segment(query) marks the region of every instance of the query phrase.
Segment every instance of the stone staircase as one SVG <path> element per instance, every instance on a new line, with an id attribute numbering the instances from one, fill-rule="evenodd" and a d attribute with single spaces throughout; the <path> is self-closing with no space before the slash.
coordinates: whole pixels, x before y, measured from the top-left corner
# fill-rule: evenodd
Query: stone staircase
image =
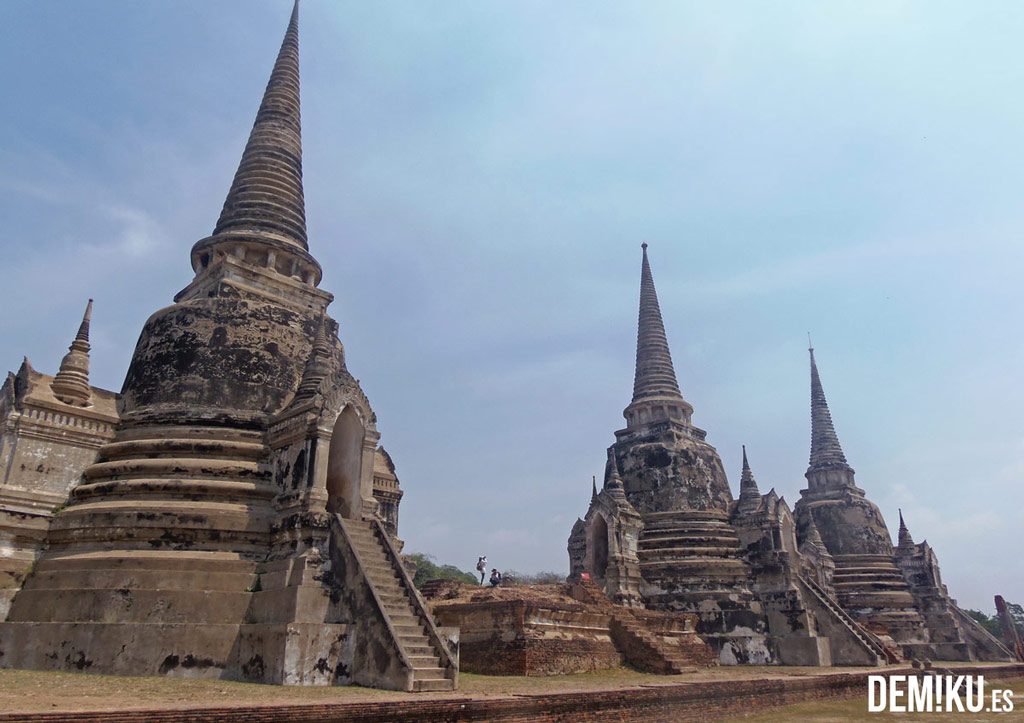
<path id="1" fill-rule="evenodd" d="M 845 612 L 835 600 L 815 581 L 807 575 L 800 575 L 799 579 L 804 590 L 816 599 L 820 605 L 827 609 L 854 637 L 878 659 L 879 664 L 900 662 L 901 658 L 898 658 L 877 639 L 856 622 L 849 614 Z"/>
<path id="2" fill-rule="evenodd" d="M 695 669 L 691 661 L 687 660 L 681 651 L 675 651 L 648 631 L 645 626 L 628 612 L 622 613 L 616 612 L 611 617 L 609 625 L 612 639 L 618 649 L 623 655 L 626 663 L 635 669 L 644 672 L 662 675 L 678 675 Z"/>
<path id="3" fill-rule="evenodd" d="M 642 672 L 664 675 L 675 675 L 694 670 L 695 664 L 707 665 L 711 654 L 698 660 L 691 659 L 683 648 L 666 642 L 649 630 L 645 623 L 637 618 L 628 608 L 613 604 L 593 581 L 580 581 L 572 585 L 570 592 L 573 598 L 599 608 L 610 617 L 609 625 L 612 641 L 628 665 Z"/>
<path id="4" fill-rule="evenodd" d="M 396 552 L 386 539 L 382 526 L 375 521 L 339 519 L 359 561 L 364 574 L 382 608 L 383 613 L 398 645 L 412 669 L 412 692 L 453 691 L 455 687 L 451 664 L 441 651 L 444 645 L 432 623 L 426 608 L 415 589 Z"/>

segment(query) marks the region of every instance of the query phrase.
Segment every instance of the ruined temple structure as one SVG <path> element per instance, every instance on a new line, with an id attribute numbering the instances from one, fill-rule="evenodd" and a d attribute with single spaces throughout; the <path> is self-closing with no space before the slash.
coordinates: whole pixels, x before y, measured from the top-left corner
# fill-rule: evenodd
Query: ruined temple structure
<path id="1" fill-rule="evenodd" d="M 877 665 L 907 654 L 946 659 L 1000 658 L 992 638 L 969 649 L 964 637 L 981 641 L 978 625 L 960 634 L 969 625 L 944 591 L 930 547 L 909 544 L 894 552 L 878 510 L 855 487 L 831 424 L 817 372 L 813 369 L 814 446 L 808 478 L 812 485 L 794 510 L 773 489 L 761 494 L 744 449 L 739 498 L 734 499 L 719 455 L 692 421 L 693 407 L 682 396 L 674 370 L 647 251 L 643 244 L 634 396 L 624 411 L 626 427 L 614 433 L 601 490 L 595 484 L 586 516 L 576 521 L 568 541 L 571 578 L 587 572 L 611 599 L 624 606 L 697 615 L 697 633 L 715 650 L 723 664 Z M 926 649 L 903 645 L 929 642 L 926 624 L 942 627 L 946 638 Z"/>
<path id="2" fill-rule="evenodd" d="M 740 498 L 734 500 L 718 452 L 706 440 L 706 432 L 692 423 L 693 407 L 682 397 L 670 352 L 645 243 L 641 269 L 640 301 L 633 399 L 624 411 L 626 427 L 615 432 L 616 442 L 610 446 L 602 490 L 593 489 L 589 511 L 574 527 L 569 541 L 571 575 L 588 572 L 612 600 L 624 605 L 697 616 L 697 633 L 711 646 L 722 663 L 850 664 L 873 665 L 883 661 L 881 646 L 834 605 L 822 584 L 807 577 L 797 546 L 796 527 L 789 505 L 772 490 L 761 495 L 745 454 Z"/>
<path id="3" fill-rule="evenodd" d="M 435 625 L 398 558 L 397 523 L 401 492 L 391 459 L 378 445 L 377 419 L 347 365 L 336 322 L 326 313 L 333 296 L 319 287 L 322 271 L 307 242 L 303 194 L 299 91 L 298 7 L 296 3 L 245 149 L 213 233 L 191 247 L 192 281 L 144 324 L 120 396 L 88 385 L 88 316 L 55 378 L 44 376 L 25 364 L 3 387 L 0 410 L 3 421 L 0 518 L 6 622 L 0 623 L 0 666 L 124 674 L 197 676 L 309 685 L 353 683 L 404 690 L 453 690 L 458 664 L 449 641 Z"/>
<path id="4" fill-rule="evenodd" d="M 95 460 L 98 449 L 112 440 L 118 418 L 116 393 L 89 386 L 89 339 L 92 304 L 90 300 L 80 327 L 55 377 L 40 373 L 25 359 L 17 373 L 8 375 L 0 390 L 0 621 L 6 617 L 12 600 L 43 548 L 53 512 L 66 502 L 71 488 L 79 481 L 82 470 Z"/>
<path id="5" fill-rule="evenodd" d="M 834 568 L 835 597 L 852 616 L 905 657 L 950 660 L 1009 660 L 1010 652 L 956 605 L 942 581 L 936 553 L 926 541 L 915 545 L 901 511 L 897 543 L 895 547 L 880 510 L 855 483 L 853 468 L 849 465 L 838 438 L 823 389 L 813 348 L 809 349 L 811 378 L 811 448 L 809 465 L 805 474 L 807 485 L 795 507 L 799 534 L 806 539 L 810 533 L 820 538 L 831 557 Z"/>

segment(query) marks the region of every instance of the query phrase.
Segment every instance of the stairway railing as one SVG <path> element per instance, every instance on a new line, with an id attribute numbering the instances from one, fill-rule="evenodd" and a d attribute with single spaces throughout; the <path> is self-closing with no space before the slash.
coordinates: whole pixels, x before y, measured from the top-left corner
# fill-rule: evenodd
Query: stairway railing
<path id="1" fill-rule="evenodd" d="M 818 600 L 824 606 L 835 614 L 875 655 L 885 661 L 889 659 L 882 642 L 858 623 L 835 601 L 827 593 L 818 583 L 806 575 L 802 574 L 798 578 L 804 585 Z"/>

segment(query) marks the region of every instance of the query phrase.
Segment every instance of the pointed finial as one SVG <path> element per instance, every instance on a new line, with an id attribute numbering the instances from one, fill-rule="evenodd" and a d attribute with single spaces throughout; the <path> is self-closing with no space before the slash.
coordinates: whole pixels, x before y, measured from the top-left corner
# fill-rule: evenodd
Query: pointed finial
<path id="1" fill-rule="evenodd" d="M 821 537 L 812 514 L 808 514 L 808 523 L 805 540 L 811 544 L 824 550 L 827 550 Z"/>
<path id="2" fill-rule="evenodd" d="M 91 349 L 89 341 L 90 327 L 93 305 L 93 300 L 89 299 L 78 331 L 60 365 L 59 370 L 51 384 L 51 389 L 55 397 L 66 404 L 83 407 L 91 405 L 91 387 L 89 383 L 89 353 Z"/>
<path id="3" fill-rule="evenodd" d="M 813 355 L 814 347 L 813 349 L 813 344 L 811 338 L 811 334 L 808 330 L 807 334 L 808 340 L 808 348 L 809 352 Z"/>
<path id="4" fill-rule="evenodd" d="M 902 513 L 901 507 L 899 510 L 899 520 L 898 543 L 898 547 L 909 547 L 914 545 L 914 542 L 908 528 L 905 523 Z"/>
<path id="5" fill-rule="evenodd" d="M 93 306 L 93 299 L 89 298 L 86 309 L 76 337 L 76 339 L 88 342 L 89 338 L 90 328 Z"/>
<path id="6" fill-rule="evenodd" d="M 759 506 L 761 501 L 761 496 L 758 486 L 750 468 L 744 444 L 742 459 L 743 457 L 741 478 L 740 485 L 739 506 L 741 512 L 751 511 Z"/>
<path id="7" fill-rule="evenodd" d="M 332 350 L 327 331 L 326 313 L 322 312 L 319 318 L 315 337 L 303 371 L 303 375 L 291 404 L 294 405 L 299 402 L 313 398 L 320 390 L 322 382 L 330 373 L 329 361 L 331 356 Z"/>
<path id="8" fill-rule="evenodd" d="M 597 494 L 596 483 L 596 475 L 592 475 L 592 499 L 596 498 L 598 493 Z"/>
<path id="9" fill-rule="evenodd" d="M 645 240 L 643 243 L 642 241 L 641 248 L 645 253 L 648 247 L 648 244 Z"/>
<path id="10" fill-rule="evenodd" d="M 610 446 L 607 451 L 608 457 L 606 465 L 605 478 L 604 487 L 611 489 L 623 489 L 623 483 L 618 471 L 617 462 L 615 457 L 614 446 Z"/>

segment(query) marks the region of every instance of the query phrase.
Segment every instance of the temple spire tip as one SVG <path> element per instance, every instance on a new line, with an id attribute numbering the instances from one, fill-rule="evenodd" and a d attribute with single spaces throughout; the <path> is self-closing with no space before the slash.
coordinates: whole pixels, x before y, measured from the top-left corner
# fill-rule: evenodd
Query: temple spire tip
<path id="1" fill-rule="evenodd" d="M 740 484 L 740 493 L 739 498 L 741 511 L 746 512 L 754 509 L 760 505 L 761 497 L 757 483 L 754 477 L 748 461 L 745 445 L 742 445 L 742 470 Z"/>
<path id="2" fill-rule="evenodd" d="M 90 350 L 90 329 L 93 306 L 93 299 L 89 298 L 80 326 L 67 354 L 62 359 L 60 367 L 51 384 L 51 389 L 58 400 L 70 405 L 85 407 L 91 404 L 92 389 L 89 382 Z"/>
<path id="3" fill-rule="evenodd" d="M 302 176 L 301 126 L 298 28 L 299 2 L 295 0 L 288 25 L 239 165 L 212 236 L 224 234 L 259 237 L 264 236 L 296 246 L 304 251 L 308 249 Z"/>
<path id="4" fill-rule="evenodd" d="M 670 397 L 682 400 L 672 360 L 647 251 L 647 245 L 645 241 L 642 245 L 643 252 L 642 261 L 633 403 L 648 397 Z"/>
<path id="5" fill-rule="evenodd" d="M 810 352 L 811 390 L 811 437 L 810 470 L 818 468 L 842 468 L 850 470 L 837 435 L 825 395 L 814 355 L 813 347 Z"/>

